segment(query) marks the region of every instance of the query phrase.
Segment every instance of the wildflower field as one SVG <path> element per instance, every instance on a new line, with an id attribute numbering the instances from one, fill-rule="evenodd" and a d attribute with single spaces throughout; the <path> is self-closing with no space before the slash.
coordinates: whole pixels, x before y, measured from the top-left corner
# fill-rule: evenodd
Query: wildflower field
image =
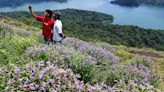
<path id="1" fill-rule="evenodd" d="M 66 37 L 61 45 L 56 45 L 52 44 L 48 45 L 43 44 L 42 38 L 39 32 L 34 29 L 30 27 L 24 28 L 20 22 L 19 28 L 14 24 L 8 24 L 1 21 L 0 28 L 0 88 L 0 92 L 161 92 L 163 89 L 163 77 L 162 72 L 158 72 L 159 68 L 162 69 L 162 67 L 158 66 L 163 60 L 162 52 L 155 51 L 162 56 L 158 58 L 154 58 L 138 54 L 130 53 L 129 50 L 134 49 L 122 46 L 114 46 L 107 43 L 99 42 L 95 43 L 82 41 L 76 38 L 70 37 Z M 29 29 L 32 30 L 34 31 L 29 31 Z"/>

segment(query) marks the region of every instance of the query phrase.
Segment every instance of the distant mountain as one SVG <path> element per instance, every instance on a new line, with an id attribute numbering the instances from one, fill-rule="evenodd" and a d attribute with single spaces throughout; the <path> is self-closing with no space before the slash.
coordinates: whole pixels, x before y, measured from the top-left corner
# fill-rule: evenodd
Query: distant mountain
<path id="1" fill-rule="evenodd" d="M 115 1 L 111 1 L 111 3 L 116 4 L 123 6 L 139 6 L 140 4 L 153 5 L 160 6 L 164 6 L 164 0 L 113 0 Z"/>
<path id="2" fill-rule="evenodd" d="M 22 5 L 26 3 L 36 3 L 49 1 L 53 1 L 60 2 L 60 3 L 67 2 L 67 0 L 0 0 L 0 7 L 16 7 Z"/>

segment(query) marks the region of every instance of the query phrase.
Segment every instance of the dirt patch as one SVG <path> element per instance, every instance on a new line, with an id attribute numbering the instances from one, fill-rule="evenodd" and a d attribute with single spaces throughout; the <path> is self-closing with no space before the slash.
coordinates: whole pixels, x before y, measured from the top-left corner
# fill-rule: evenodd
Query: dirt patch
<path id="1" fill-rule="evenodd" d="M 151 52 L 147 51 L 148 52 L 144 51 L 141 51 L 131 50 L 128 52 L 135 54 L 146 56 L 150 57 L 159 58 L 164 58 L 164 55 L 160 55 L 160 54 L 155 52 Z"/>

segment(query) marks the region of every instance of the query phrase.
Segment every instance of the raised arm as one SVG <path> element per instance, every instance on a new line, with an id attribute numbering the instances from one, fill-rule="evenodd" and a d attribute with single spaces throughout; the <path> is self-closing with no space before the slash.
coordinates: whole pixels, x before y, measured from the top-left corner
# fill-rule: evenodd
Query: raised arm
<path id="1" fill-rule="evenodd" d="M 31 14 L 34 18 L 37 16 L 32 10 L 32 6 L 29 6 L 29 10 Z"/>

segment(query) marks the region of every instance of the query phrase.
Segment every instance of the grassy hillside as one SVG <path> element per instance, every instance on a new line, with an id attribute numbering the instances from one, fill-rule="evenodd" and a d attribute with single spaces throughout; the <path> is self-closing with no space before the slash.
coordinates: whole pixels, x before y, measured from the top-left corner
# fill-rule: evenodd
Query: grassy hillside
<path id="1" fill-rule="evenodd" d="M 94 12 L 81 10 L 71 9 L 65 9 L 63 10 L 59 10 L 61 11 L 63 15 L 62 19 L 64 28 L 64 32 L 67 36 L 71 36 L 76 37 L 83 40 L 87 41 L 91 41 L 95 42 L 100 41 L 106 42 L 115 45 L 124 45 L 132 47 L 145 48 L 147 47 L 156 49 L 157 50 L 164 50 L 164 31 L 162 30 L 157 30 L 145 29 L 135 26 L 127 25 L 123 26 L 117 25 L 112 24 L 113 19 L 114 18 L 110 15 Z M 31 18 L 31 15 L 27 12 L 12 12 L 10 13 L 1 13 L 0 15 L 4 15 L 20 21 L 25 23 L 26 24 L 31 26 L 35 26 L 39 27 L 41 26 L 40 23 L 35 20 L 36 19 Z M 39 15 L 43 14 L 41 13 L 43 12 L 38 12 Z"/>
<path id="2" fill-rule="evenodd" d="M 15 91 L 38 91 L 36 92 L 45 91 L 50 92 L 57 91 L 61 92 L 66 91 L 70 92 L 74 91 L 85 92 L 92 91 L 97 92 L 124 91 L 128 91 L 149 92 L 147 91 L 159 92 L 163 91 L 164 75 L 164 69 L 163 65 L 164 57 L 164 51 L 157 51 L 152 49 L 146 48 L 141 49 L 123 46 L 124 45 L 112 45 L 108 43 L 104 42 L 88 42 L 72 37 L 67 37 L 61 45 L 47 45 L 43 44 L 43 40 L 41 34 L 35 26 L 30 26 L 18 21 L 7 17 L 1 16 L 0 25 L 0 91 L 4 92 Z"/>

